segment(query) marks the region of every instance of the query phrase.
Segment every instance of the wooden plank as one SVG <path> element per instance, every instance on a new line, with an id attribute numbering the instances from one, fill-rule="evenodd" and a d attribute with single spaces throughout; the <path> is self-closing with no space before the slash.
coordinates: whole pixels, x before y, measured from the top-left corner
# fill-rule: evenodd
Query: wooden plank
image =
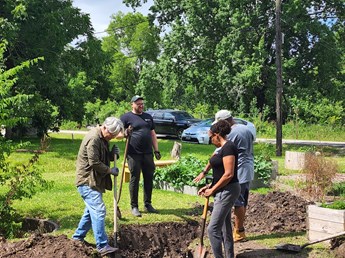
<path id="1" fill-rule="evenodd" d="M 330 221 L 321 220 L 312 218 L 308 218 L 308 229 L 312 231 L 322 232 L 325 233 L 329 234 L 333 234 L 344 231 L 345 229 L 344 223 L 338 223 Z"/>
<path id="2" fill-rule="evenodd" d="M 173 159 L 175 160 L 163 160 L 155 161 L 156 168 L 157 167 L 162 167 L 167 166 L 173 164 L 178 161 L 178 160 Z M 124 178 L 124 182 L 129 182 L 130 178 L 130 172 L 128 167 L 128 163 L 125 163 L 125 168 L 124 173 L 125 171 Z"/>
<path id="3" fill-rule="evenodd" d="M 312 231 L 308 231 L 308 239 L 309 241 L 313 241 L 327 237 L 331 235 L 332 234 L 329 234 L 322 232 L 315 231 L 311 230 Z M 323 243 L 330 243 L 330 240 L 326 240 L 328 241 L 324 241 Z"/>

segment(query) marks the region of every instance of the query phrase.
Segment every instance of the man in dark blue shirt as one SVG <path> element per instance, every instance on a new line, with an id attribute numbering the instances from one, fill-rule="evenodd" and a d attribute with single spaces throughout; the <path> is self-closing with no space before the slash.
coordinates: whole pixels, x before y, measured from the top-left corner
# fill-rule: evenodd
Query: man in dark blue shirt
<path id="1" fill-rule="evenodd" d="M 153 155 L 152 148 L 155 156 L 158 161 L 161 157 L 158 147 L 157 137 L 155 131 L 155 127 L 152 116 L 150 114 L 143 112 L 144 108 L 144 101 L 143 97 L 136 95 L 131 99 L 132 111 L 126 113 L 120 118 L 124 125 L 124 129 L 128 129 L 131 125 L 130 139 L 128 147 L 128 154 L 127 158 L 128 162 L 128 166 L 131 174 L 129 187 L 132 212 L 133 216 L 142 217 L 138 207 L 138 196 L 140 176 L 142 170 L 144 182 L 144 198 L 145 210 L 151 213 L 157 213 L 157 210 L 153 208 L 151 203 L 153 184 L 153 176 L 155 169 L 155 165 L 153 159 Z"/>

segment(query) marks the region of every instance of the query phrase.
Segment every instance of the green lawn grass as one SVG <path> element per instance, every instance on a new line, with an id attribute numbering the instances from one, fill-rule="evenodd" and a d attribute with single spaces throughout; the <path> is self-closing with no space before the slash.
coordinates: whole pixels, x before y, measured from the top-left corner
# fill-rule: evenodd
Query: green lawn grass
<path id="1" fill-rule="evenodd" d="M 54 183 L 52 188 L 41 192 L 37 194 L 31 199 L 24 199 L 21 201 L 15 201 L 14 208 L 24 217 L 38 217 L 52 220 L 58 223 L 61 228 L 53 234 L 65 234 L 69 237 L 71 237 L 76 227 L 83 212 L 84 204 L 78 193 L 74 183 L 75 179 L 75 164 L 76 158 L 81 141 L 84 135 L 72 134 L 52 133 L 48 151 L 40 155 L 39 161 L 39 165 L 44 171 L 44 178 Z M 193 218 L 187 214 L 194 209 L 196 203 L 202 204 L 204 199 L 200 197 L 155 189 L 153 190 L 153 205 L 161 212 L 158 214 L 148 214 L 144 212 L 142 218 L 133 217 L 130 213 L 130 205 L 128 187 L 128 183 L 124 183 L 119 207 L 122 213 L 123 219 L 119 221 L 120 226 L 128 224 L 145 224 L 172 221 L 184 221 Z M 192 154 L 200 159 L 207 160 L 214 150 L 214 146 L 210 145 L 202 145 L 183 143 L 182 148 L 182 156 Z M 255 154 L 268 155 L 279 162 L 279 173 L 287 174 L 296 172 L 288 171 L 284 170 L 284 157 L 274 157 L 275 149 L 275 145 L 261 144 L 254 144 Z M 110 234 L 113 229 L 113 193 L 108 191 L 104 195 L 104 199 L 107 208 L 106 231 Z M 174 144 L 174 140 L 168 139 L 159 139 L 159 145 L 162 155 L 162 159 L 170 159 L 170 152 Z M 30 153 L 13 153 L 10 157 L 12 164 L 21 164 L 26 162 L 33 155 Z M 125 140 L 113 140 L 111 144 L 116 143 L 122 152 L 118 165 L 121 168 L 123 161 L 123 153 L 125 145 Z M 266 241 L 253 236 L 253 240 L 257 240 L 265 243 L 269 246 L 280 243 L 281 239 Z M 31 143 L 28 148 L 34 149 L 38 149 L 39 143 L 37 138 L 28 139 Z M 344 173 L 344 168 L 345 160 L 344 155 L 338 155 L 337 159 Z M 143 211 L 142 194 L 142 188 L 139 189 L 139 208 Z M 86 240 L 94 243 L 93 236 L 89 233 Z M 284 150 L 293 149 L 293 146 L 284 145 Z M 256 191 L 260 193 L 267 193 L 268 189 L 263 189 Z M 303 236 L 299 236 L 302 242 L 308 240 Z M 195 171 L 196 176 L 200 171 Z"/>

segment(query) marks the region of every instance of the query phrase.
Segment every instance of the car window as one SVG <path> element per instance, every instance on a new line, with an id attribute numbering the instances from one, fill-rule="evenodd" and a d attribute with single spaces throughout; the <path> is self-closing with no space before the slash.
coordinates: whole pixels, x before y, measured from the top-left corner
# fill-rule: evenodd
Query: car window
<path id="1" fill-rule="evenodd" d="M 155 114 L 154 118 L 157 119 L 163 119 L 163 113 L 155 113 Z"/>
<path id="2" fill-rule="evenodd" d="M 176 120 L 183 120 L 188 119 L 192 119 L 195 118 L 188 113 L 186 112 L 174 112 L 173 115 L 175 116 Z"/>
<path id="3" fill-rule="evenodd" d="M 166 120 L 170 119 L 168 120 L 174 120 L 175 117 L 170 113 L 164 113 L 164 119 Z"/>

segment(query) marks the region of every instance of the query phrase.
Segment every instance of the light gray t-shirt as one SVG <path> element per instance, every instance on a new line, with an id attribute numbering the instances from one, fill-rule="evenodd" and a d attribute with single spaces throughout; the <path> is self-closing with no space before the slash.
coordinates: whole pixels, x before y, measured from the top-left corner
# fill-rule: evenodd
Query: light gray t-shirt
<path id="1" fill-rule="evenodd" d="M 239 124 L 234 124 L 231 128 L 231 132 L 227 137 L 230 141 L 234 142 L 238 149 L 238 175 L 239 183 L 241 184 L 252 181 L 254 177 L 254 163 L 253 144 L 254 138 L 251 132 L 245 125 Z"/>
<path id="2" fill-rule="evenodd" d="M 251 132 L 245 125 L 239 124 L 234 124 L 231 128 L 231 132 L 227 135 L 227 139 L 233 142 L 236 146 L 238 150 L 238 179 L 240 184 L 246 183 L 252 181 L 254 177 L 254 163 L 253 144 L 254 138 Z M 215 152 L 219 152 L 217 151 L 221 148 L 217 148 Z"/>

